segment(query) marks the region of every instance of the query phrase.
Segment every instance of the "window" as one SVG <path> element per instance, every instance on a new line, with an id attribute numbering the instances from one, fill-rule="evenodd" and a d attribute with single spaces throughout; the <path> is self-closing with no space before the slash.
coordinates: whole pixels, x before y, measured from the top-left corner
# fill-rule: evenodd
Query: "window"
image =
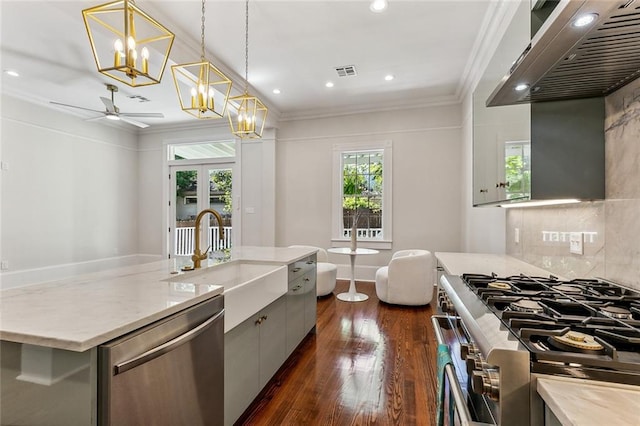
<path id="1" fill-rule="evenodd" d="M 347 241 L 351 238 L 352 226 L 355 220 L 358 241 L 366 241 L 368 246 L 374 246 L 380 248 L 390 248 L 391 238 L 391 141 L 367 144 L 335 145 L 334 150 L 334 203 L 333 242 Z"/>

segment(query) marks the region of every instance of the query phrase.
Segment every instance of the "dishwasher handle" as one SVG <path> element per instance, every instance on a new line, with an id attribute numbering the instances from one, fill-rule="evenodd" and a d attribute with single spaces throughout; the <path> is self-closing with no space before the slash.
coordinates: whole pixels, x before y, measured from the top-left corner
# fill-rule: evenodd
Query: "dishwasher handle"
<path id="1" fill-rule="evenodd" d="M 224 313 L 224 308 L 218 313 L 211 317 L 196 327 L 177 337 L 161 345 L 151 349 L 135 357 L 115 365 L 114 368 L 114 376 L 125 372 L 154 359 L 168 352 L 181 345 L 194 339 L 205 331 L 214 323 L 223 317 Z"/>

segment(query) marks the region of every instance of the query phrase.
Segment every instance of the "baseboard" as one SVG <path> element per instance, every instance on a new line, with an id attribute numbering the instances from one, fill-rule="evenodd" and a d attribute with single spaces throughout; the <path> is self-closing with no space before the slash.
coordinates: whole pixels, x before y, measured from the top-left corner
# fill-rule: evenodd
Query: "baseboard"
<path id="1" fill-rule="evenodd" d="M 49 266 L 37 268 L 6 272 L 0 273 L 0 290 L 26 286 L 44 282 L 57 280 L 77 275 L 145 263 L 164 259 L 162 255 L 139 254 L 123 256 L 99 259 L 88 261 Z"/>

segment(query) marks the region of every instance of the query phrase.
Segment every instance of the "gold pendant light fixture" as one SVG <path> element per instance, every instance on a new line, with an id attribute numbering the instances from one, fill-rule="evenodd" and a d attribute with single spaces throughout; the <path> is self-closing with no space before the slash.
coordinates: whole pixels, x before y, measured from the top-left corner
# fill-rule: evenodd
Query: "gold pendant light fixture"
<path id="1" fill-rule="evenodd" d="M 99 72 L 132 87 L 150 85 L 160 83 L 175 36 L 174 34 L 138 7 L 133 0 L 119 0 L 83 10 L 83 17 L 95 61 Z"/>
<path id="2" fill-rule="evenodd" d="M 233 134 L 241 138 L 261 138 L 266 120 L 268 110 L 266 106 L 255 96 L 248 94 L 248 44 L 249 22 L 249 9 L 248 0 L 245 3 L 245 89 L 243 95 L 233 97 L 229 99 L 230 104 L 228 117 L 231 130 Z"/>
<path id="3" fill-rule="evenodd" d="M 172 70 L 173 77 L 180 104 L 182 110 L 200 119 L 220 118 L 225 115 L 232 84 L 232 81 L 210 62 L 205 59 L 205 0 L 202 0 L 201 39 L 201 62 L 173 65 Z"/>

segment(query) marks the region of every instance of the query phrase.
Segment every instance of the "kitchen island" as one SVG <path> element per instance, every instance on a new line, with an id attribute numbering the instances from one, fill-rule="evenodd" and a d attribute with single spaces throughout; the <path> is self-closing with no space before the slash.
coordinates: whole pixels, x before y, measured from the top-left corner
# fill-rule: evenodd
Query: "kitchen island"
<path id="1" fill-rule="evenodd" d="M 532 424 L 559 425 L 565 426 L 610 424 L 623 425 L 640 425 L 640 416 L 634 408 L 640 401 L 640 387 L 616 383 L 612 381 L 595 381 L 558 374 L 556 370 L 546 370 L 541 374 L 533 367 L 529 378 L 531 401 Z M 512 257 L 504 255 L 461 253 L 436 253 L 438 264 L 446 274 L 458 276 L 464 273 L 491 275 L 493 273 L 502 278 L 523 274 L 538 277 L 549 277 L 549 272 Z M 540 366 L 539 358 L 546 352 L 542 350 L 531 355 L 531 363 Z M 463 285 L 456 294 L 469 292 L 467 286 Z M 502 328 L 512 323 L 503 320 Z M 486 333 L 497 332 L 493 328 L 489 328 Z M 482 338 L 482 332 L 478 330 L 476 334 Z M 519 424 L 519 419 L 508 419 Z M 509 381 L 500 375 L 500 381 Z M 455 281 L 452 277 L 442 281 Z M 583 363 L 589 361 L 585 356 Z M 602 377 L 613 377 L 603 374 Z M 498 299 L 497 295 L 493 302 Z"/>
<path id="2" fill-rule="evenodd" d="M 0 424 L 46 424 L 87 425 L 96 424 L 97 378 L 97 346 L 158 321 L 222 294 L 226 289 L 221 285 L 192 282 L 201 271 L 180 272 L 181 267 L 189 259 L 170 259 L 161 261 L 87 274 L 60 280 L 0 291 L 0 327 L 2 378 L 0 385 L 2 406 Z M 315 254 L 312 250 L 296 248 L 256 247 L 240 247 L 231 251 L 230 261 L 257 262 L 290 265 Z M 209 260 L 204 266 L 214 272 L 218 262 Z M 284 283 L 282 297 L 286 294 L 287 283 Z"/>

